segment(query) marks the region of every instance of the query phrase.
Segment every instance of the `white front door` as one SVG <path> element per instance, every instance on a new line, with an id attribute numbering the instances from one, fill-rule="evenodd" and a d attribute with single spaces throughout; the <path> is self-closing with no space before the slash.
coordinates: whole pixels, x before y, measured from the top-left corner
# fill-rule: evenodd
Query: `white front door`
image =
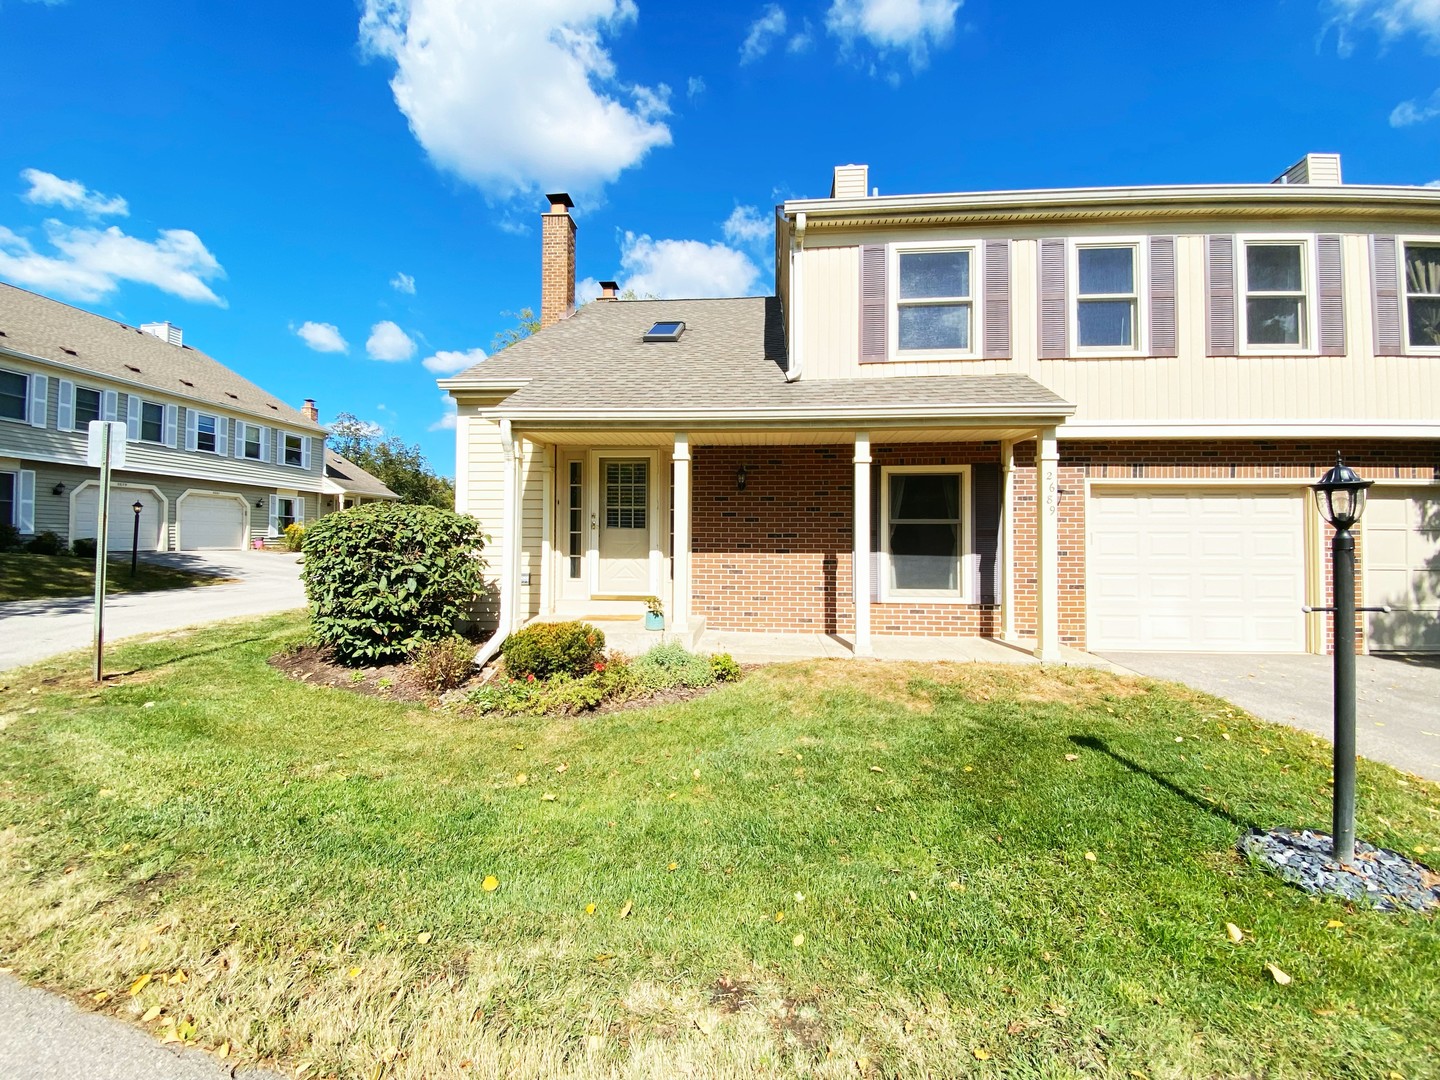
<path id="1" fill-rule="evenodd" d="M 1364 540 L 1362 547 L 1366 585 L 1364 605 L 1390 607 L 1392 611 L 1369 614 L 1369 648 L 1373 651 L 1440 652 L 1440 492 L 1433 489 L 1392 491 L 1371 489 L 1363 520 Z"/>
<path id="2" fill-rule="evenodd" d="M 596 554 L 592 593 L 597 596 L 617 597 L 624 596 L 644 597 L 651 594 L 650 558 L 653 510 L 651 505 L 652 461 L 648 458 L 602 456 L 597 458 L 594 523 Z"/>

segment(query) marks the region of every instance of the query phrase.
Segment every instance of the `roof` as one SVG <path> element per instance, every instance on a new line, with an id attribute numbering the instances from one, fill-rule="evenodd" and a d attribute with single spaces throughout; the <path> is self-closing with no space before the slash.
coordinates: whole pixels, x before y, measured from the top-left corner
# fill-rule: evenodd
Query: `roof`
<path id="1" fill-rule="evenodd" d="M 212 358 L 188 345 L 176 346 L 133 327 L 0 282 L 0 351 L 36 358 L 80 372 L 87 372 L 118 382 L 213 406 L 234 413 L 241 413 L 316 431 L 324 430 L 296 410 Z"/>
<path id="2" fill-rule="evenodd" d="M 516 388 L 493 412 L 527 419 L 662 420 L 668 417 L 697 421 L 719 416 L 809 418 L 864 416 L 879 410 L 894 415 L 1069 415 L 1074 406 L 1025 375 L 966 375 L 787 381 L 782 311 L 776 296 L 729 299 L 590 302 L 572 315 L 439 384 L 449 389 Z M 645 342 L 641 338 L 654 322 L 684 321 L 685 332 L 674 342 Z"/>
<path id="3" fill-rule="evenodd" d="M 324 449 L 324 477 L 333 483 L 346 494 L 364 495 L 381 498 L 398 499 L 398 495 L 377 478 L 353 462 L 328 448 Z"/>

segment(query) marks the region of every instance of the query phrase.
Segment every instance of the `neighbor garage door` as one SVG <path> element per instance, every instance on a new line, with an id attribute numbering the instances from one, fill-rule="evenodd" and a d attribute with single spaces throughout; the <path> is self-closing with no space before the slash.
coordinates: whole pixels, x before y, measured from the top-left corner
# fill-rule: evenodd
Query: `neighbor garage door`
<path id="1" fill-rule="evenodd" d="M 1089 506 L 1088 587 L 1086 592 L 1090 649 L 1243 652 L 1304 652 L 1304 499 L 1300 493 L 1265 493 L 1182 490 L 1094 490 Z"/>
<path id="2" fill-rule="evenodd" d="M 154 493 L 146 490 L 112 486 L 111 492 L 108 549 L 114 551 L 131 551 L 136 514 L 132 508 L 136 500 L 141 503 L 138 551 L 156 551 L 161 547 L 162 505 Z M 75 500 L 73 536 L 77 538 L 95 538 L 97 529 L 98 487 L 92 486 L 82 490 Z"/>
<path id="3" fill-rule="evenodd" d="M 235 550 L 244 547 L 245 504 L 234 497 L 192 494 L 181 498 L 177 515 L 178 525 L 178 543 L 181 550 Z"/>
<path id="4" fill-rule="evenodd" d="M 1365 569 L 1366 605 L 1389 605 L 1393 611 L 1369 615 L 1369 648 L 1373 651 L 1440 652 L 1440 489 L 1385 490 L 1372 488 L 1363 519 L 1364 538 L 1362 553 Z"/>

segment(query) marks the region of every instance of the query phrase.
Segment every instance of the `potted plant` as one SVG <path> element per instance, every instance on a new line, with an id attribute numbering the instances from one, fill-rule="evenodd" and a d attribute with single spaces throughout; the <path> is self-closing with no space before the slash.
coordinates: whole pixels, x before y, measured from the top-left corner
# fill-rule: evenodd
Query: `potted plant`
<path id="1" fill-rule="evenodd" d="M 662 601 L 656 595 L 645 598 L 645 602 L 647 610 L 645 618 L 645 626 L 647 630 L 663 630 L 665 626 Z"/>

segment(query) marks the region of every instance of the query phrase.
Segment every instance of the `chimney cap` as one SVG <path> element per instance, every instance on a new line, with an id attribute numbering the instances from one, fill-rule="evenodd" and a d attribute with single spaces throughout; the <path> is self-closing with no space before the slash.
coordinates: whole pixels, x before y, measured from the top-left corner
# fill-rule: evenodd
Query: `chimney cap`
<path id="1" fill-rule="evenodd" d="M 619 287 L 618 282 L 611 280 L 605 280 L 598 283 L 601 290 L 601 299 L 610 300 L 616 299 Z"/>
<path id="2" fill-rule="evenodd" d="M 574 202 L 567 193 L 561 192 L 559 193 L 553 193 L 546 196 L 550 203 L 552 213 L 563 213 L 574 207 Z"/>

